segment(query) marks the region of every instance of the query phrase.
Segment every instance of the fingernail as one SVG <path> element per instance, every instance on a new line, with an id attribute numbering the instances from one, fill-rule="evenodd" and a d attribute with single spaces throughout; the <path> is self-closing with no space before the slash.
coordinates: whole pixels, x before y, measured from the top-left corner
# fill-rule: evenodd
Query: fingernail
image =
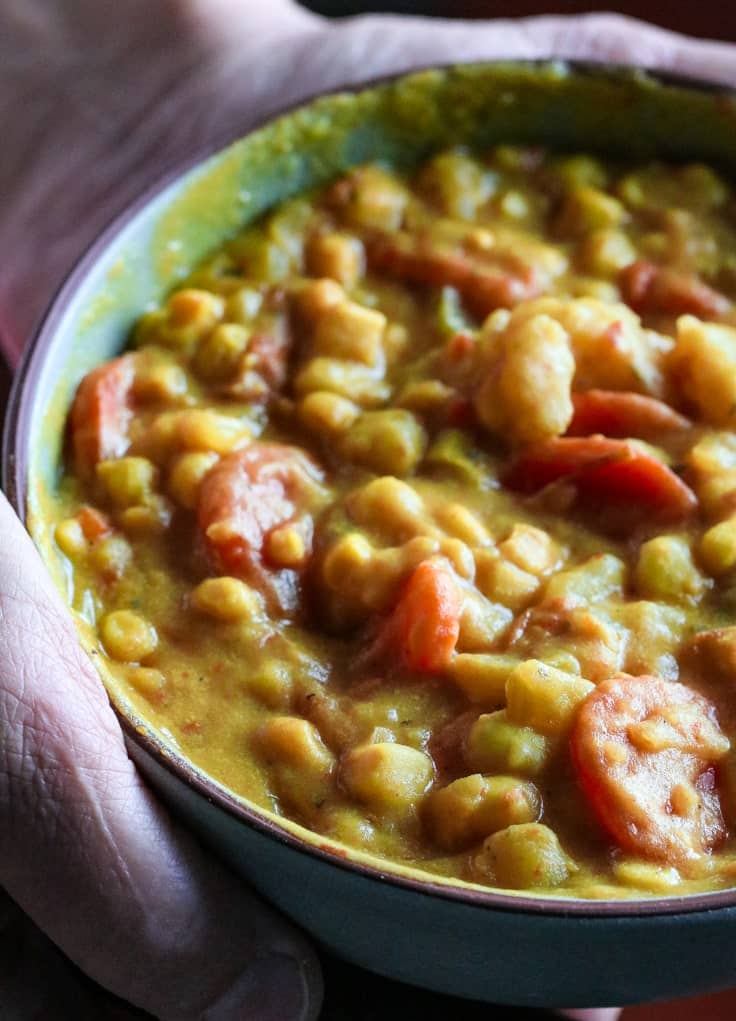
<path id="1" fill-rule="evenodd" d="M 309 1016 L 309 986 L 303 969 L 295 958 L 285 954 L 273 953 L 253 960 L 249 968 L 237 978 L 233 985 L 204 1013 L 204 1021 L 305 1021 Z"/>

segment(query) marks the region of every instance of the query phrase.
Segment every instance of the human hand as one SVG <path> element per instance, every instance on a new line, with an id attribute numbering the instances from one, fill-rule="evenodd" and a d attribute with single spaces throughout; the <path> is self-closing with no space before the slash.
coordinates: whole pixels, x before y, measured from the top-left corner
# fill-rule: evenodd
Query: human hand
<path id="1" fill-rule="evenodd" d="M 16 356 L 57 282 L 101 227 L 149 182 L 209 141 L 228 138 L 278 108 L 320 89 L 433 62 L 501 57 L 560 56 L 631 61 L 736 82 L 735 50 L 725 45 L 690 41 L 612 16 L 464 24 L 384 17 L 353 19 L 332 26 L 282 0 L 262 4 L 231 0 L 117 0 L 114 9 L 98 0 L 6 0 L 0 13 L 0 104 L 5 156 L 0 167 L 0 328 L 10 355 Z M 98 679 L 77 645 L 70 622 L 28 540 L 4 503 L 0 507 L 0 828 L 0 882 L 81 968 L 111 989 L 162 1018 L 290 1018 L 314 1016 L 319 1004 L 318 966 L 301 938 L 203 854 L 152 799 L 127 758 L 121 736 Z"/>

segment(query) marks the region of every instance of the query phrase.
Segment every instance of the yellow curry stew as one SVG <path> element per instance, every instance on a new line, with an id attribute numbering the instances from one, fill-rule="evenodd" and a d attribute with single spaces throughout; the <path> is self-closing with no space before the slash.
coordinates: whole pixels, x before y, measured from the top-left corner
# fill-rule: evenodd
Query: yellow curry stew
<path id="1" fill-rule="evenodd" d="M 729 184 L 704 164 L 619 166 L 592 157 L 501 145 L 489 153 L 441 152 L 410 177 L 375 164 L 354 169 L 322 191 L 288 201 L 223 246 L 160 306 L 140 317 L 128 352 L 90 372 L 80 383 L 69 419 L 68 460 L 55 503 L 56 543 L 69 563 L 73 607 L 98 631 L 99 647 L 140 712 L 202 770 L 252 802 L 350 846 L 433 873 L 495 887 L 592 898 L 688 892 L 734 885 L 736 864 L 736 513 L 736 200 Z"/>

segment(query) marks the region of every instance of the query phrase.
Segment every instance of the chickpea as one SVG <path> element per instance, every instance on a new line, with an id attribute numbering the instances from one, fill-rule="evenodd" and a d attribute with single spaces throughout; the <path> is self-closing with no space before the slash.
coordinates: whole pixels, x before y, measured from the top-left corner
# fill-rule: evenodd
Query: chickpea
<path id="1" fill-rule="evenodd" d="M 318 434 L 331 433 L 338 434 L 346 431 L 351 427 L 360 414 L 360 408 L 351 401 L 334 393 L 328 392 L 315 391 L 303 398 L 299 405 L 299 417 L 304 424 Z"/>
<path id="2" fill-rule="evenodd" d="M 200 341 L 192 362 L 193 369 L 201 378 L 209 382 L 215 382 L 225 380 L 234 373 L 239 358 L 246 349 L 250 336 L 250 331 L 242 325 L 233 323 L 221 323 L 210 333 Z"/>
<path id="3" fill-rule="evenodd" d="M 201 612 L 224 622 L 236 622 L 252 618 L 260 619 L 263 614 L 263 605 L 261 596 L 243 581 L 230 577 L 209 578 L 202 582 L 193 590 L 191 598 L 193 606 Z"/>
<path id="4" fill-rule="evenodd" d="M 690 546 L 686 538 L 679 536 L 658 536 L 642 544 L 635 572 L 635 578 L 637 586 L 644 596 L 655 599 L 670 599 L 678 601 L 692 602 L 702 595 L 705 588 L 705 580 L 698 570 L 693 560 Z"/>
<path id="5" fill-rule="evenodd" d="M 340 440 L 340 453 L 348 460 L 353 461 L 381 474 L 391 473 L 402 476 L 411 474 L 423 456 L 427 440 L 425 431 L 411 412 L 401 409 L 386 409 L 386 410 L 364 412 Z"/>
<path id="6" fill-rule="evenodd" d="M 150 496 L 156 479 L 156 468 L 147 458 L 130 456 L 99 462 L 96 467 L 97 478 L 114 506 L 121 509 L 145 503 Z"/>
<path id="7" fill-rule="evenodd" d="M 435 840 L 445 849 L 453 851 L 468 847 L 494 832 L 514 824 L 535 822 L 541 813 L 541 798 L 534 784 L 510 777 L 498 776 L 487 777 L 478 773 L 455 780 L 444 788 L 432 791 L 426 798 L 425 821 Z"/>
<path id="8" fill-rule="evenodd" d="M 558 886 L 566 880 L 572 871 L 571 862 L 562 849 L 555 833 L 547 826 L 534 822 L 510 826 L 488 837 L 474 863 L 476 868 L 483 876 L 502 888 L 523 889 L 547 888 Z"/>
<path id="9" fill-rule="evenodd" d="M 107 579 L 113 581 L 119 579 L 125 572 L 133 557 L 132 547 L 121 535 L 111 535 L 97 541 L 92 548 L 90 555 L 90 563 L 95 568 Z"/>
<path id="10" fill-rule="evenodd" d="M 194 509 L 197 503 L 200 486 L 204 478 L 219 459 L 217 454 L 213 451 L 198 451 L 180 455 L 173 461 L 168 478 L 168 489 L 173 498 L 182 506 L 188 509 Z"/>
<path id="11" fill-rule="evenodd" d="M 130 610 L 118 610 L 107 614 L 103 619 L 100 626 L 100 635 L 106 651 L 111 658 L 126 663 L 141 662 L 150 656 L 157 649 L 158 639 L 156 630 L 152 624 L 140 615 Z"/>
<path id="12" fill-rule="evenodd" d="M 708 529 L 702 537 L 700 545 L 700 558 L 707 571 L 714 576 L 719 576 L 726 573 L 736 566 L 736 514 Z"/>
<path id="13" fill-rule="evenodd" d="M 78 560 L 87 552 L 89 544 L 78 518 L 69 518 L 59 523 L 56 527 L 54 535 L 56 543 L 63 553 L 71 560 Z"/>
<path id="14" fill-rule="evenodd" d="M 340 781 L 351 796 L 380 814 L 404 815 L 412 809 L 423 795 L 430 783 L 434 774 L 434 765 L 431 758 L 425 753 L 409 746 L 395 743 L 376 743 L 362 745 L 354 748 L 343 757 L 340 767 Z"/>

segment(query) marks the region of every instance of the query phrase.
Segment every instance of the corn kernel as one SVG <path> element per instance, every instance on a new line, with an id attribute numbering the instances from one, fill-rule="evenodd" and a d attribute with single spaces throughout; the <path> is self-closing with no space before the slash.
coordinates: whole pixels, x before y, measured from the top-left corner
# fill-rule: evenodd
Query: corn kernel
<path id="1" fill-rule="evenodd" d="M 328 432 L 333 433 L 343 432 L 350 428 L 360 414 L 360 408 L 348 399 L 327 391 L 315 391 L 303 398 L 299 405 L 299 416 L 304 425 L 318 433 Z"/>
<path id="2" fill-rule="evenodd" d="M 81 525 L 77 518 L 70 518 L 59 523 L 55 530 L 55 541 L 63 553 L 72 560 L 78 559 L 86 553 L 88 548 L 88 542 Z"/>
<path id="3" fill-rule="evenodd" d="M 132 558 L 132 550 L 130 545 L 122 536 L 112 535 L 98 541 L 93 547 L 90 554 L 91 565 L 98 570 L 106 578 L 110 580 L 117 580 L 124 574 Z"/>
<path id="4" fill-rule="evenodd" d="M 301 566 L 304 562 L 307 555 L 307 547 L 303 536 L 298 529 L 289 525 L 274 528 L 268 537 L 268 559 L 279 567 L 293 568 Z"/>
<path id="5" fill-rule="evenodd" d="M 261 617 L 263 613 L 263 604 L 261 596 L 255 590 L 239 579 L 224 576 L 204 580 L 193 591 L 191 595 L 192 605 L 201 612 L 222 621 L 233 622 Z"/>
<path id="6" fill-rule="evenodd" d="M 148 700 L 154 703 L 160 701 L 166 691 L 166 679 L 164 674 L 159 670 L 152 668 L 139 666 L 129 668 L 126 675 L 128 681 L 137 692 Z"/>
<path id="7" fill-rule="evenodd" d="M 150 496 L 156 477 L 156 467 L 145 457 L 130 456 L 114 460 L 108 460 L 98 463 L 96 467 L 96 475 L 114 506 L 121 509 L 145 503 Z"/>
<path id="8" fill-rule="evenodd" d="M 201 340 L 192 361 L 192 365 L 197 375 L 209 382 L 215 382 L 225 380 L 234 372 L 239 358 L 246 349 L 250 336 L 250 331 L 242 325 L 231 323 L 221 323 Z"/>
<path id="9" fill-rule="evenodd" d="M 168 489 L 173 498 L 182 506 L 188 509 L 194 509 L 197 504 L 200 486 L 204 478 L 219 459 L 218 454 L 213 451 L 197 451 L 180 455 L 173 461 L 168 478 Z"/>
<path id="10" fill-rule="evenodd" d="M 224 454 L 242 445 L 251 438 L 250 430 L 239 419 L 207 409 L 194 409 L 178 413 L 176 425 L 176 437 L 181 447 L 188 450 L 211 451 L 217 454 Z"/>
<path id="11" fill-rule="evenodd" d="M 712 575 L 718 576 L 727 572 L 736 566 L 736 515 L 709 528 L 702 537 L 700 545 L 700 557 L 707 571 Z"/>
<path id="12" fill-rule="evenodd" d="M 180 365 L 160 363 L 147 367 L 142 367 L 137 371 L 134 383 L 134 392 L 136 399 L 140 401 L 161 404 L 178 404 L 185 403 L 188 393 L 189 383 L 186 372 Z"/>

